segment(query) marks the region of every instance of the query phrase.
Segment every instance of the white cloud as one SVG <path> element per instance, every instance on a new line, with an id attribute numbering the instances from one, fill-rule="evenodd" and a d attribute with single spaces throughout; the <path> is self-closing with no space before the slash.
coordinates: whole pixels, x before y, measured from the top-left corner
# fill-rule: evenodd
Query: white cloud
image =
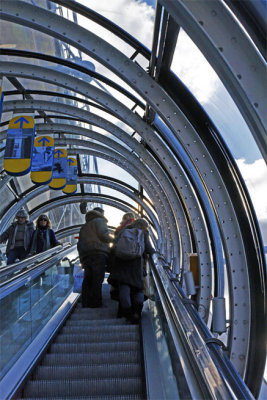
<path id="1" fill-rule="evenodd" d="M 219 82 L 219 79 L 217 75 L 200 51 L 186 33 L 181 29 L 179 33 L 176 47 L 171 68 L 176 75 L 181 79 L 197 99 L 202 103 L 207 103 L 216 90 Z"/>
<path id="2" fill-rule="evenodd" d="M 263 231 L 263 238 L 266 245 L 267 241 L 267 232 L 266 230 L 267 214 L 267 168 L 265 163 L 263 159 L 258 159 L 253 163 L 249 164 L 243 159 L 238 159 L 237 163 L 243 176 L 250 194 L 256 213 Z"/>
<path id="3" fill-rule="evenodd" d="M 143 43 L 147 47 L 151 48 L 153 31 L 154 9 L 150 6 L 138 0 L 80 0 L 79 2 L 90 8 L 109 19 Z M 102 38 L 109 41 L 110 35 L 110 31 L 107 36 Z M 98 29 L 101 29 L 100 25 Z M 87 24 L 88 26 L 88 19 Z"/>

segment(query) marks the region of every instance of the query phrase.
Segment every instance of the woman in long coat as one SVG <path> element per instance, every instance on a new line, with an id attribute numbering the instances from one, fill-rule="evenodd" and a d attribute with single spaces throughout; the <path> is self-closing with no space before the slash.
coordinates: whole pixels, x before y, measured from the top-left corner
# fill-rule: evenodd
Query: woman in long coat
<path id="1" fill-rule="evenodd" d="M 110 279 L 116 281 L 119 285 L 119 299 L 121 315 L 125 317 L 130 321 L 134 323 L 138 323 L 140 319 L 141 313 L 143 307 L 144 297 L 143 277 L 144 275 L 143 269 L 144 263 L 144 255 L 148 253 L 152 255 L 155 251 L 151 245 L 149 238 L 148 225 L 145 219 L 139 218 L 130 225 L 125 227 L 124 229 L 135 229 L 133 228 L 141 229 L 144 233 L 144 241 L 145 247 L 144 254 L 137 258 L 130 260 L 126 260 L 115 257 L 110 275 Z M 116 238 L 115 240 L 115 246 L 116 244 Z"/>
<path id="2" fill-rule="evenodd" d="M 56 238 L 55 234 L 51 227 L 51 223 L 47 215 L 43 214 L 38 217 L 38 218 L 36 222 L 36 229 L 33 235 L 31 249 L 30 248 L 30 253 L 31 255 L 40 253 L 51 248 L 61 244 Z"/>

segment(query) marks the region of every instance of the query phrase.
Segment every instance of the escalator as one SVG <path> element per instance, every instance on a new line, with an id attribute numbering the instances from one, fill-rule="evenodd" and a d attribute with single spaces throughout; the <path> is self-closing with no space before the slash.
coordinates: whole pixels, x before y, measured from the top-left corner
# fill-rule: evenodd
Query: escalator
<path id="1" fill-rule="evenodd" d="M 147 266 L 151 292 L 150 298 L 145 302 L 140 325 L 128 324 L 124 318 L 116 318 L 117 310 L 117 302 L 110 299 L 109 286 L 105 281 L 103 285 L 103 307 L 94 309 L 82 308 L 78 294 L 73 293 L 73 261 L 66 262 L 66 255 L 73 253 L 73 247 L 63 249 L 40 262 L 25 262 L 10 268 L 0 283 L 0 307 L 2 323 L 0 328 L 1 344 L 1 367 L 0 398 L 6 400 L 16 398 L 33 399 L 82 399 L 133 400 L 146 399 L 150 400 L 187 399 L 252 399 L 253 397 L 224 352 L 219 341 L 214 338 L 200 317 L 192 302 L 186 297 L 161 257 L 155 255 Z"/>
<path id="2" fill-rule="evenodd" d="M 82 308 L 79 302 L 53 341 L 48 350 L 22 391 L 22 397 L 43 399 L 52 398 L 84 398 L 138 400 L 145 399 L 145 383 L 141 352 L 141 344 L 139 326 L 128 324 L 124 318 L 116 319 L 117 302 L 109 298 L 108 284 L 103 285 L 104 307 L 92 309 Z"/>

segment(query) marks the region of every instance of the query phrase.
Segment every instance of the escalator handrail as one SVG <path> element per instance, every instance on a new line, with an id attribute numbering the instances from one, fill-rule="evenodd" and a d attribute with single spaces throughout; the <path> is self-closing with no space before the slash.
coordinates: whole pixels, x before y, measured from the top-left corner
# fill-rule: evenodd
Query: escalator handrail
<path id="1" fill-rule="evenodd" d="M 50 258 L 43 261 L 37 264 L 31 266 L 19 274 L 0 284 L 0 301 L 7 296 L 12 293 L 20 287 L 25 285 L 29 285 L 34 279 L 44 273 L 48 269 L 76 248 L 76 245 L 77 244 L 65 247 L 62 251 L 58 252 L 50 257 Z"/>
<path id="2" fill-rule="evenodd" d="M 39 263 L 41 257 L 42 261 L 50 256 L 70 246 L 70 242 L 65 244 L 56 246 L 41 253 L 36 254 L 21 261 L 16 263 L 11 264 L 0 269 L 0 282 L 2 283 L 3 278 L 7 277 L 16 273 L 18 273 L 22 270 L 29 267 L 30 266 Z"/>
<path id="3" fill-rule="evenodd" d="M 175 324 L 177 330 L 177 334 L 182 340 L 190 359 L 199 370 L 195 370 L 199 377 L 203 379 L 209 393 L 213 393 L 214 379 L 209 380 L 207 376 L 203 376 L 204 369 L 209 370 L 211 364 L 216 369 L 224 385 L 223 391 L 231 392 L 233 398 L 254 399 L 248 388 L 235 369 L 229 359 L 222 350 L 220 344 L 214 343 L 206 344 L 206 339 L 212 339 L 213 337 L 208 328 L 201 319 L 193 305 L 189 303 L 185 304 L 183 300 L 187 297 L 182 295 L 183 291 L 179 286 L 178 282 L 173 280 L 168 267 L 164 259 L 159 254 L 155 253 L 150 261 L 151 271 L 158 291 L 162 292 L 160 297 L 165 303 Z M 185 329 L 190 324 L 190 335 Z M 197 348 L 197 342 L 202 343 L 201 347 Z M 168 282 L 164 286 L 163 282 Z"/>

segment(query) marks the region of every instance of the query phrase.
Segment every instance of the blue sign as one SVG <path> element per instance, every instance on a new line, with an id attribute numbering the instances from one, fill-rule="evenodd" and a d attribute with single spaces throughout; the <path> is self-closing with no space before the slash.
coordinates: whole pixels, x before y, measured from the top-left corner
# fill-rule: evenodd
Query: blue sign
<path id="1" fill-rule="evenodd" d="M 10 120 L 7 135 L 6 145 L 4 157 L 4 168 L 8 174 L 16 176 L 23 175 L 27 174 L 31 168 L 32 154 L 33 150 L 33 146 L 35 131 L 35 125 L 33 117 L 29 116 L 18 116 L 20 117 L 15 117 Z"/>
<path id="2" fill-rule="evenodd" d="M 49 183 L 52 179 L 52 174 L 54 159 L 54 138 L 47 136 L 40 136 L 35 139 L 34 144 L 32 160 L 31 173 L 31 180 L 36 184 L 44 184 Z"/>
<path id="3" fill-rule="evenodd" d="M 73 158 L 68 158 L 67 161 L 67 171 L 66 180 L 67 180 L 65 188 L 63 189 L 63 193 L 68 194 L 72 194 L 76 192 L 77 188 L 77 160 Z"/>
<path id="4" fill-rule="evenodd" d="M 58 190 L 59 189 L 63 189 L 66 185 L 67 162 L 67 150 L 63 149 L 56 149 L 54 152 L 54 160 L 53 169 L 52 180 L 49 185 L 50 188 Z"/>

